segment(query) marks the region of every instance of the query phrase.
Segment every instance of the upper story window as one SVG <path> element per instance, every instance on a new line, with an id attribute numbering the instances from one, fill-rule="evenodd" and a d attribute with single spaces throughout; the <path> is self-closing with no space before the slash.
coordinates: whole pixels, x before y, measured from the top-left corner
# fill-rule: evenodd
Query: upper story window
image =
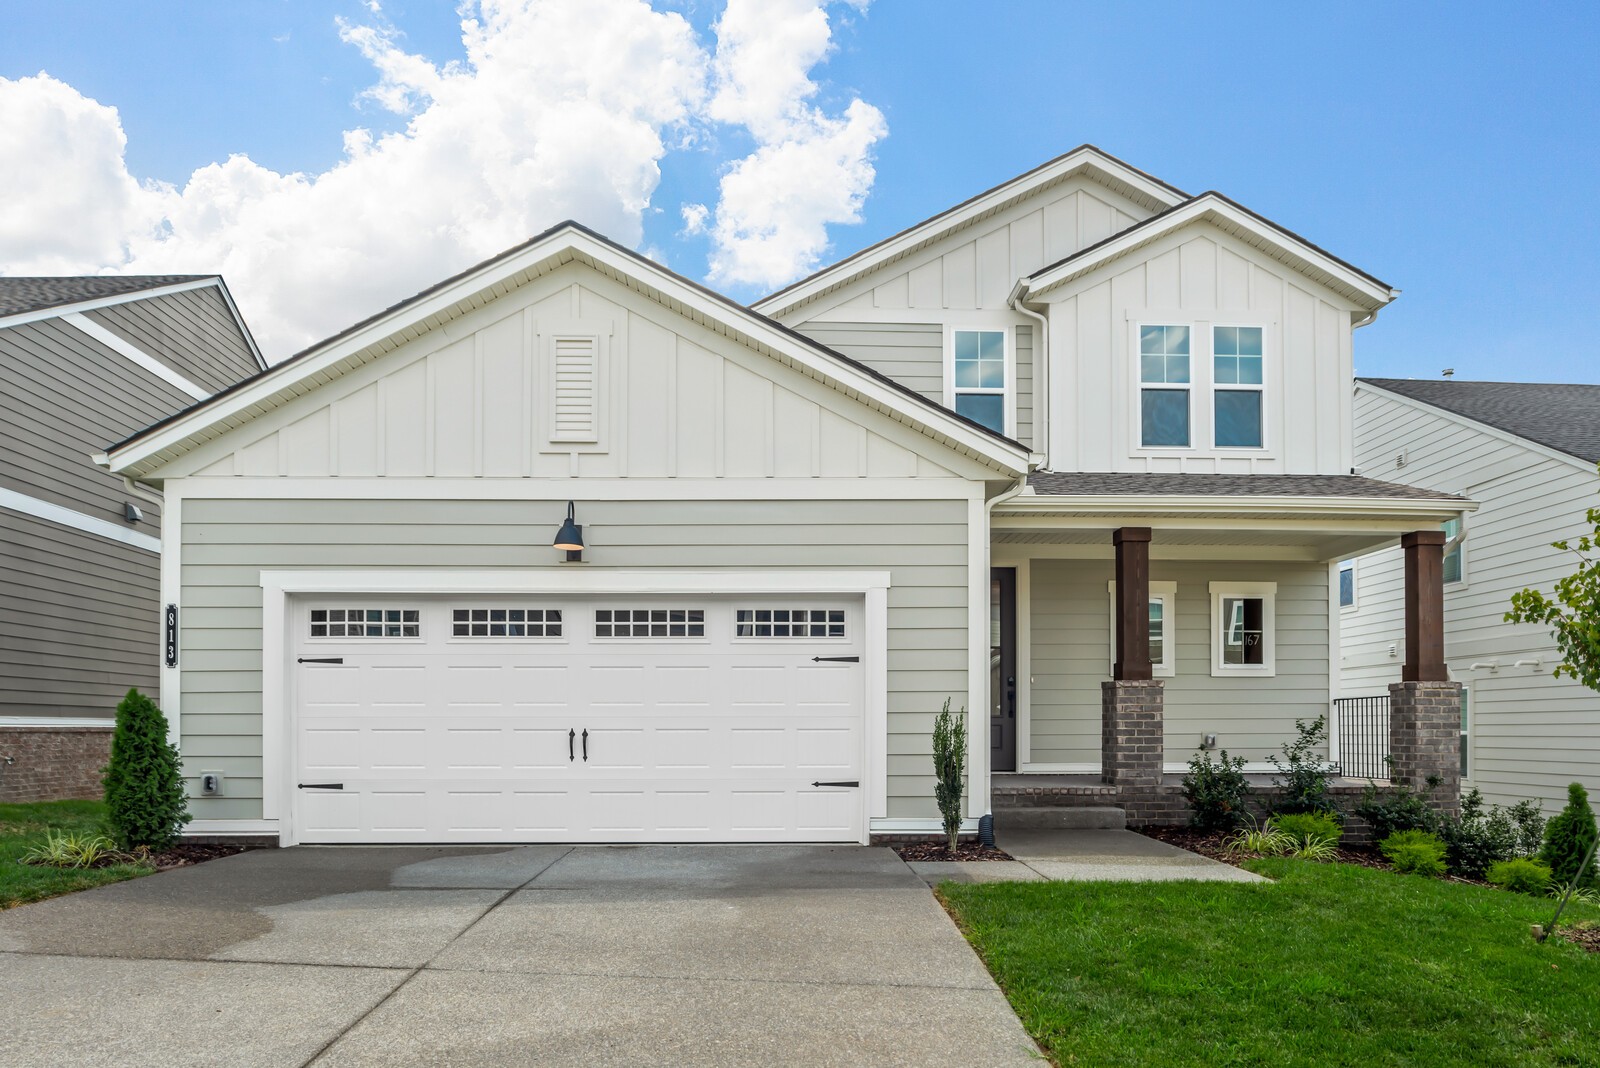
<path id="1" fill-rule="evenodd" d="M 1339 563 L 1338 574 L 1338 603 L 1341 608 L 1354 608 L 1356 604 L 1355 560 L 1347 560 Z"/>
<path id="2" fill-rule="evenodd" d="M 1140 328 L 1141 444 L 1145 447 L 1186 447 L 1191 444 L 1190 407 L 1190 328 L 1182 325 L 1148 325 Z"/>
<path id="3" fill-rule="evenodd" d="M 1220 448 L 1259 448 L 1263 446 L 1263 329 L 1258 326 L 1215 326 L 1213 330 L 1213 378 L 1214 444 Z"/>
<path id="4" fill-rule="evenodd" d="M 951 384 L 948 400 L 957 413 L 1002 434 L 1013 433 L 1009 427 L 1011 358 L 1008 349 L 1007 330 L 951 330 L 950 344 L 951 362 L 947 379 Z"/>

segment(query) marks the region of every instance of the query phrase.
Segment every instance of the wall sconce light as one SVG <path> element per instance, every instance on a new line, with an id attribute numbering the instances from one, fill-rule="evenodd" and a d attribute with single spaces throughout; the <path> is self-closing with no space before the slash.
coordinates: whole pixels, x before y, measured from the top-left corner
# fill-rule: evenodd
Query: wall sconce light
<path id="1" fill-rule="evenodd" d="M 575 522 L 574 504 L 569 500 L 566 518 L 559 530 L 552 544 L 555 549 L 566 550 L 566 561 L 571 562 L 581 562 L 584 545 L 582 535 L 582 526 Z"/>

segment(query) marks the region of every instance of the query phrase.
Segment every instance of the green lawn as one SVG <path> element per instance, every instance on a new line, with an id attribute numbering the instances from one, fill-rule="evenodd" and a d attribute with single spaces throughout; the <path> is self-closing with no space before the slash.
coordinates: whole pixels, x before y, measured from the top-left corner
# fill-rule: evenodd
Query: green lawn
<path id="1" fill-rule="evenodd" d="M 1272 884 L 1122 883 L 942 884 L 939 893 L 979 951 L 1031 1034 L 1059 1065 L 1497 1065 L 1600 1065 L 1600 956 L 1554 940 L 1540 945 L 1530 937 L 1529 923 L 1548 922 L 1555 902 L 1353 866 L 1267 859 L 1249 866 L 1279 881 Z M 1563 919 L 1597 918 L 1595 908 L 1572 906 Z"/>
<path id="2" fill-rule="evenodd" d="M 0 909 L 147 874 L 151 871 L 150 867 L 128 864 L 90 870 L 64 870 L 21 864 L 18 859 L 45 838 L 47 832 L 97 832 L 103 823 L 105 810 L 102 803 L 94 801 L 57 801 L 25 804 L 0 804 Z"/>

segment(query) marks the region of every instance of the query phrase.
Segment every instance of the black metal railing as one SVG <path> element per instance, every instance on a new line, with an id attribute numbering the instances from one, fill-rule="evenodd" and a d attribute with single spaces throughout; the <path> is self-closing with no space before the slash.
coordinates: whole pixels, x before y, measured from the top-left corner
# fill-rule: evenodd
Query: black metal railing
<path id="1" fill-rule="evenodd" d="M 1389 775 L 1390 737 L 1390 707 L 1387 695 L 1336 699 L 1334 705 L 1339 741 L 1340 773 L 1347 778 L 1387 779 Z"/>

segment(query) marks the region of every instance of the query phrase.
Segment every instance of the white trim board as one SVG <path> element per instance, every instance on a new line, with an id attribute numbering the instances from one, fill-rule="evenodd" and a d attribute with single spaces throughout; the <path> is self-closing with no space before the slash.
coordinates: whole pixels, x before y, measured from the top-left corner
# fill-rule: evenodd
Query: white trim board
<path id="1" fill-rule="evenodd" d="M 10 489 L 0 488 L 0 506 L 42 520 L 158 554 L 162 552 L 162 543 L 159 538 L 132 530 L 121 524 L 82 513 L 58 504 L 26 495 Z"/>
<path id="2" fill-rule="evenodd" d="M 115 717 L 0 716 L 0 729 L 11 728 L 50 728 L 55 727 L 66 728 L 70 727 L 77 728 L 89 727 L 100 728 L 112 728 L 115 724 Z"/>
<path id="3" fill-rule="evenodd" d="M 212 395 L 210 391 L 194 383 L 156 358 L 99 324 L 77 312 L 69 312 L 60 316 L 61 321 L 71 326 L 97 342 L 125 357 L 139 367 L 196 400 L 203 400 Z"/>
<path id="4" fill-rule="evenodd" d="M 162 488 L 169 502 L 176 495 L 193 499 L 475 500 L 608 502 L 675 500 L 982 500 L 984 483 L 956 477 L 856 478 L 827 479 L 797 478 L 680 479 L 676 478 L 439 478 L 240 476 L 200 476 L 168 480 Z"/>
<path id="5" fill-rule="evenodd" d="M 8 316 L 0 317 L 0 329 L 52 318 L 61 317 L 67 313 L 79 313 L 155 297 L 190 291 L 216 285 L 220 282 L 220 276 L 207 276 L 196 280 L 137 290 L 109 296 L 56 305 L 45 308 L 21 312 Z"/>

